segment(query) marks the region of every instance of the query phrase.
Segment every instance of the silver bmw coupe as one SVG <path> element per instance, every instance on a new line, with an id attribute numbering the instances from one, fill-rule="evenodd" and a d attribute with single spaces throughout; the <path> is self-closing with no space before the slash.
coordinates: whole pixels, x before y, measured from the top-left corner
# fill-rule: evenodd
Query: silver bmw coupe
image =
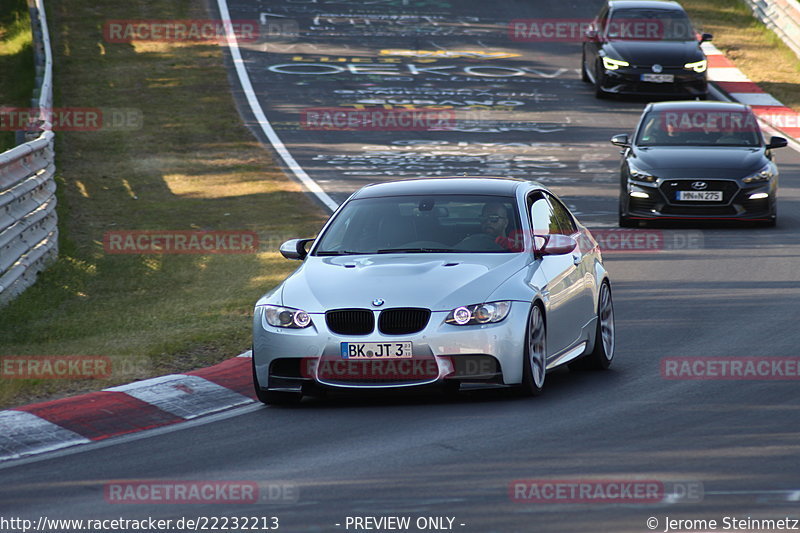
<path id="1" fill-rule="evenodd" d="M 257 302 L 254 313 L 253 380 L 257 397 L 266 404 L 296 403 L 305 395 L 333 388 L 364 389 L 436 386 L 452 391 L 470 388 L 514 387 L 527 396 L 540 394 L 548 371 L 562 365 L 608 368 L 614 355 L 615 329 L 610 284 L 597 242 L 555 195 L 536 182 L 509 178 L 455 177 L 401 180 L 368 185 L 353 194 L 332 215 L 316 239 L 296 239 L 285 242 L 279 250 L 285 258 L 303 261 L 296 271 Z"/>

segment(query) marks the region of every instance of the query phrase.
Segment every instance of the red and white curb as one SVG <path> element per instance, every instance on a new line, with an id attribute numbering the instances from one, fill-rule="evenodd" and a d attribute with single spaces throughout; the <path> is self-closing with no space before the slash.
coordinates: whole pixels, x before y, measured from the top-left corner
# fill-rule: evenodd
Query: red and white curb
<path id="1" fill-rule="evenodd" d="M 0 461 L 10 460 L 178 423 L 238 406 L 254 403 L 255 399 L 252 385 L 250 351 L 213 366 L 181 374 L 171 374 L 76 396 L 0 411 Z"/>
<path id="2" fill-rule="evenodd" d="M 760 120 L 789 137 L 800 140 L 800 114 L 783 104 L 752 81 L 729 59 L 711 43 L 706 42 L 701 45 L 708 59 L 708 79 L 722 91 L 734 100 L 749 105 Z"/>

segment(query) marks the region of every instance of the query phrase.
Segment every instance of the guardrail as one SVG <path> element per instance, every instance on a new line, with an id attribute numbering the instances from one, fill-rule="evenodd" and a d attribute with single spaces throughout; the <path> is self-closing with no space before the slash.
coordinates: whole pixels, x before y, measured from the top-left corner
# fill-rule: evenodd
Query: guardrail
<path id="1" fill-rule="evenodd" d="M 800 4 L 795 0 L 745 0 L 753 11 L 755 16 L 780 37 L 782 41 L 794 51 L 796 55 L 800 58 Z"/>
<path id="2" fill-rule="evenodd" d="M 54 136 L 49 119 L 52 108 L 52 55 L 46 17 L 42 0 L 29 0 L 34 39 L 34 50 L 38 82 L 42 78 L 34 98 L 39 114 L 38 130 L 25 134 L 36 138 L 0 154 L 0 305 L 7 303 L 35 282 L 38 273 L 57 257 L 58 249 L 58 236 L 55 193 Z"/>

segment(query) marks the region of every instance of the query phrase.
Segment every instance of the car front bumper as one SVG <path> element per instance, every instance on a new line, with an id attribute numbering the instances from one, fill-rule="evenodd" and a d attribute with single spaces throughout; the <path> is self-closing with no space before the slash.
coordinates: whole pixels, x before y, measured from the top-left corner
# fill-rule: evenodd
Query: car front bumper
<path id="1" fill-rule="evenodd" d="M 425 386 L 449 381 L 464 384 L 509 385 L 521 383 L 526 333 L 530 302 L 514 301 L 506 318 L 495 324 L 457 326 L 444 323 L 449 311 L 433 311 L 424 330 L 408 335 L 385 335 L 376 331 L 368 335 L 345 336 L 334 333 L 328 328 L 324 314 L 311 314 L 312 324 L 304 329 L 277 328 L 266 323 L 262 308 L 256 307 L 254 316 L 253 359 L 256 375 L 261 386 L 276 391 L 304 391 L 318 387 L 365 389 Z M 410 359 L 357 361 L 344 359 L 341 355 L 342 342 L 378 342 L 383 343 L 412 342 L 414 356 Z"/>
<path id="2" fill-rule="evenodd" d="M 622 68 L 615 70 L 605 70 L 600 88 L 606 93 L 623 95 L 674 96 L 705 97 L 708 93 L 708 87 L 706 73 L 697 73 L 684 69 L 664 69 L 662 74 L 670 74 L 674 76 L 674 81 L 665 83 L 646 82 L 641 79 L 642 74 L 652 74 L 652 70 L 648 68 Z"/>
<path id="3" fill-rule="evenodd" d="M 749 185 L 742 185 L 736 180 L 706 179 L 709 190 L 723 190 L 723 200 L 718 202 L 689 202 L 676 200 L 675 193 L 680 190 L 689 190 L 689 183 L 703 179 L 664 179 L 651 183 L 628 180 L 627 189 L 623 191 L 623 210 L 628 218 L 636 220 L 669 219 L 694 220 L 723 220 L 762 221 L 774 220 L 776 213 L 776 193 L 777 185 L 774 181 Z M 643 193 L 648 195 L 647 199 L 634 197 L 631 193 Z M 751 196 L 767 194 L 765 198 L 751 198 Z"/>

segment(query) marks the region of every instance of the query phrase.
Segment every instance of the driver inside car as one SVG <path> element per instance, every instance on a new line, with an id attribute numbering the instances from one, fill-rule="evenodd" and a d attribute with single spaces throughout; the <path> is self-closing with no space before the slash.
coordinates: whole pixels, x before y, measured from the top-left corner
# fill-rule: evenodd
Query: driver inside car
<path id="1" fill-rule="evenodd" d="M 509 219 L 507 207 L 502 202 L 485 203 L 479 218 L 481 231 L 469 236 L 462 240 L 456 247 L 461 249 L 480 250 L 498 250 L 502 249 L 515 250 L 517 245 L 508 236 Z"/>

